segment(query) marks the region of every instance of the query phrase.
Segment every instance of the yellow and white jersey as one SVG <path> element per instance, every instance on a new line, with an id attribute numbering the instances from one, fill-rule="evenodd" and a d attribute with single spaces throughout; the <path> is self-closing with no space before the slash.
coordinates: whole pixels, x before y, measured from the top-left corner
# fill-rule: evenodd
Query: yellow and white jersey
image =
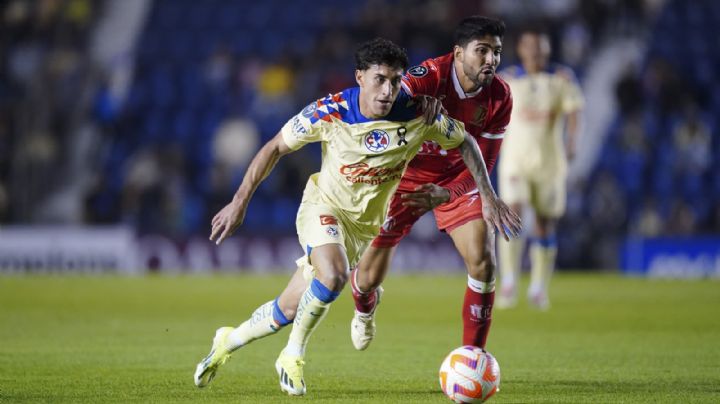
<path id="1" fill-rule="evenodd" d="M 509 85 L 513 95 L 514 103 L 512 115 L 501 151 L 500 171 L 523 174 L 546 170 L 560 174 L 567 173 L 567 160 L 563 141 L 564 119 L 566 114 L 582 109 L 584 102 L 583 96 L 574 74 L 570 68 L 553 64 L 544 71 L 530 75 L 520 66 L 512 66 L 503 70 L 500 75 Z"/>
<path id="2" fill-rule="evenodd" d="M 303 197 L 303 203 L 322 205 L 333 209 L 345 225 L 354 228 L 345 230 L 359 231 L 363 236 L 375 237 L 384 221 L 389 203 L 409 162 L 419 151 L 424 141 L 432 139 L 446 149 L 458 147 L 463 141 L 465 131 L 462 122 L 439 115 L 433 125 L 425 125 L 410 97 L 401 91 L 388 116 L 378 120 L 368 119 L 361 114 L 358 99 L 360 88 L 351 88 L 312 103 L 287 122 L 281 131 L 284 140 L 291 149 L 295 150 L 310 142 L 322 142 L 322 164 L 321 171 L 312 175 L 307 183 Z"/>

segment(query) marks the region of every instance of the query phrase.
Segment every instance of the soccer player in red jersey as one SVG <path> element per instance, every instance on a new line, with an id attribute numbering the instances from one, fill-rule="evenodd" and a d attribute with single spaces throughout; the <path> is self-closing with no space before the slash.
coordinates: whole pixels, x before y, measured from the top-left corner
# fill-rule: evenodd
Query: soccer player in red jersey
<path id="1" fill-rule="evenodd" d="M 463 325 L 463 344 L 485 347 L 490 326 L 495 290 L 495 234 L 483 219 L 483 203 L 470 173 L 464 165 L 460 154 L 452 150 L 445 151 L 433 142 L 425 142 L 420 152 L 411 162 L 391 202 L 386 221 L 380 233 L 366 251 L 351 277 L 352 291 L 356 310 L 351 326 L 351 336 L 356 349 L 365 350 L 375 335 L 374 314 L 382 293 L 381 284 L 389 269 L 390 262 L 397 245 L 424 212 L 433 209 L 439 230 L 449 234 L 466 265 L 468 279 L 462 311 Z M 505 25 L 502 21 L 480 16 L 472 16 L 462 20 L 455 31 L 453 51 L 446 55 L 430 59 L 408 70 L 402 81 L 404 89 L 413 96 L 428 96 L 440 100 L 450 116 L 464 122 L 467 131 L 478 141 L 489 172 L 495 164 L 512 110 L 512 98 L 509 86 L 494 73 L 500 62 Z M 509 234 L 501 234 L 508 240 Z M 428 97 L 428 102 L 437 102 Z"/>

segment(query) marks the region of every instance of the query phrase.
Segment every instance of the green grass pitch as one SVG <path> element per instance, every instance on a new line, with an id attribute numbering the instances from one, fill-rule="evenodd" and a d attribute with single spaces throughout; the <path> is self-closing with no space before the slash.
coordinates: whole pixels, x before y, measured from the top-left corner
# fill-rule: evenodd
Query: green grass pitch
<path id="1" fill-rule="evenodd" d="M 210 277 L 0 277 L 0 402 L 209 402 L 271 403 L 313 401 L 328 403 L 449 403 L 438 388 L 437 371 L 445 354 L 460 344 L 460 307 L 465 285 L 465 276 L 390 276 L 379 312 L 377 338 L 366 352 L 355 352 L 350 341 L 351 297 L 346 289 L 310 342 L 305 375 L 309 394 L 303 398 L 284 397 L 277 384 L 273 362 L 287 339 L 288 329 L 237 351 L 209 387 L 200 391 L 191 382 L 195 365 L 207 352 L 216 327 L 241 323 L 257 305 L 273 298 L 288 277 L 239 275 Z M 523 304 L 511 311 L 495 310 L 488 348 L 498 359 L 502 374 L 501 391 L 489 401 L 497 403 L 667 403 L 720 402 L 720 281 L 663 281 L 625 278 L 615 275 L 558 274 L 552 285 L 553 308 L 544 314 L 527 309 Z"/>

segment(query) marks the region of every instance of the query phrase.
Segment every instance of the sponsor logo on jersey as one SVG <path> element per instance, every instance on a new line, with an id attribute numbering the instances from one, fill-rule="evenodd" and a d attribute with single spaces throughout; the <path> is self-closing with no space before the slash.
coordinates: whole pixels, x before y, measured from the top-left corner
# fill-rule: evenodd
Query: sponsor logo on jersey
<path id="1" fill-rule="evenodd" d="M 450 139 L 452 135 L 456 128 L 456 125 L 454 120 L 445 118 L 446 119 L 448 123 L 445 135 L 447 137 L 446 138 Z"/>
<path id="2" fill-rule="evenodd" d="M 364 144 L 369 151 L 377 153 L 381 152 L 387 149 L 389 145 L 389 138 L 388 134 L 384 131 L 380 130 L 374 130 L 365 136 Z"/>
<path id="3" fill-rule="evenodd" d="M 346 180 L 352 183 L 363 183 L 369 185 L 379 185 L 391 181 L 400 180 L 406 165 L 406 161 L 404 160 L 395 166 L 391 167 L 370 167 L 367 163 L 361 162 L 340 166 L 340 174 L 344 176 Z"/>
<path id="4" fill-rule="evenodd" d="M 421 155 L 447 156 L 447 150 L 442 149 L 442 148 L 438 143 L 434 141 L 426 140 L 420 147 L 418 154 Z"/>
<path id="5" fill-rule="evenodd" d="M 308 105 L 302 110 L 301 114 L 308 119 L 311 118 L 316 111 L 317 110 L 317 106 L 316 102 L 312 102 L 312 103 Z"/>
<path id="6" fill-rule="evenodd" d="M 337 220 L 334 216 L 330 215 L 321 215 L 319 216 L 321 225 L 336 225 L 338 224 Z"/>
<path id="7" fill-rule="evenodd" d="M 301 121 L 299 117 L 295 116 L 292 121 L 292 128 L 293 134 L 297 137 L 298 137 L 307 133 L 307 132 Z"/>
<path id="8" fill-rule="evenodd" d="M 330 226 L 326 228 L 326 233 L 332 237 L 338 237 L 339 233 L 338 228 L 334 226 Z"/>
<path id="9" fill-rule="evenodd" d="M 406 72 L 410 75 L 418 78 L 423 77 L 428 73 L 428 69 L 424 66 L 420 65 L 412 67 Z"/>

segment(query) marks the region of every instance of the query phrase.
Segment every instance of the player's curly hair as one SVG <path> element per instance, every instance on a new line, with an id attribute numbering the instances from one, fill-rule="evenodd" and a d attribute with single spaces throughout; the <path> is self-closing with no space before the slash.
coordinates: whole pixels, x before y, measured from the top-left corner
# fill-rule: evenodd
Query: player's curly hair
<path id="1" fill-rule="evenodd" d="M 500 37 L 502 39 L 504 36 L 506 27 L 502 20 L 476 15 L 463 19 L 458 25 L 454 33 L 454 44 L 461 47 L 466 46 L 469 42 L 487 35 L 496 36 Z"/>
<path id="2" fill-rule="evenodd" d="M 391 41 L 383 38 L 376 38 L 360 45 L 355 54 L 356 70 L 367 70 L 372 64 L 385 65 L 395 68 L 400 68 L 404 71 L 408 66 L 408 57 L 405 50 Z"/>

